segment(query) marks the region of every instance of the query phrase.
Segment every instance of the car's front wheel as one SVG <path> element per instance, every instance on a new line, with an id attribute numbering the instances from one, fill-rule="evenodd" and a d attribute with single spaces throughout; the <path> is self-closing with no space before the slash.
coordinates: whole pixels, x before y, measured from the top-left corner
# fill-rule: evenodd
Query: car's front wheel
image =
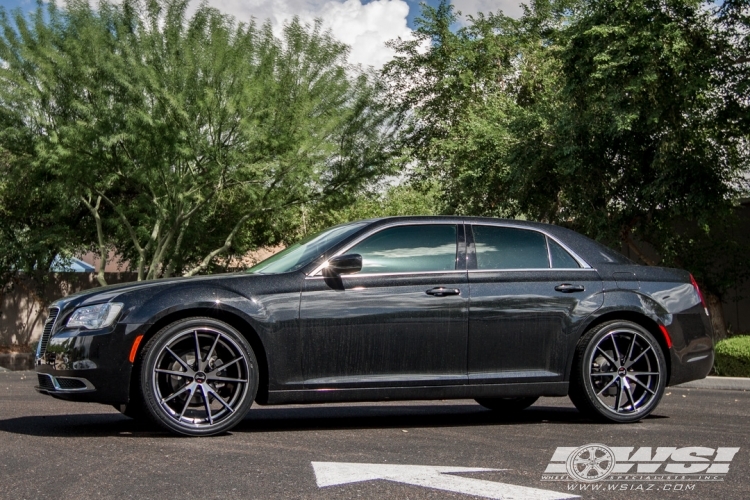
<path id="1" fill-rule="evenodd" d="M 596 419 L 622 423 L 639 421 L 655 409 L 663 395 L 667 378 L 667 364 L 660 345 L 651 333 L 639 325 L 628 321 L 610 321 L 588 331 L 580 340 L 575 355 L 571 375 L 570 398 L 581 412 Z"/>
<path id="2" fill-rule="evenodd" d="M 224 432 L 235 426 L 244 418 L 256 395 L 258 384 L 258 373 L 256 357 L 247 340 L 235 329 L 226 323 L 210 318 L 191 318 L 178 321 L 159 331 L 144 347 L 140 373 L 140 387 L 145 408 L 156 422 L 174 433 L 190 436 L 207 436 Z"/>

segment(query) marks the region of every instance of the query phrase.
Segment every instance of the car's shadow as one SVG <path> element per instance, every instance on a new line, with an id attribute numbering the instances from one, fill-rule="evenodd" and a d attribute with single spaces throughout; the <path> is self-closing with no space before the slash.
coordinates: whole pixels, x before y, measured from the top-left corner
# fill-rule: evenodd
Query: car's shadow
<path id="1" fill-rule="evenodd" d="M 402 429 L 444 427 L 463 427 L 493 425 L 584 424 L 593 423 L 572 407 L 534 406 L 522 412 L 506 416 L 484 409 L 477 404 L 423 405 L 372 405 L 339 406 L 254 407 L 245 419 L 230 432 L 235 433 L 280 432 L 294 431 L 398 428 Z M 139 422 L 115 413 L 88 413 L 59 415 L 29 416 L 0 420 L 0 432 L 47 437 L 173 437 L 150 422 Z M 651 415 L 647 419 L 668 418 L 663 416 Z"/>

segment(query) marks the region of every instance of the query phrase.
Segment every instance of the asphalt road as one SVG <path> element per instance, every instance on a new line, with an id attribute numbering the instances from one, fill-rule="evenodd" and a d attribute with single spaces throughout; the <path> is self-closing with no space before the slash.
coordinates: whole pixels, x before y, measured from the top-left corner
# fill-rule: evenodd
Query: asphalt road
<path id="1" fill-rule="evenodd" d="M 318 488 L 312 462 L 426 465 L 502 469 L 498 471 L 457 474 L 463 477 L 508 484 L 580 495 L 584 498 L 641 499 L 681 498 L 739 500 L 750 499 L 750 392 L 668 388 L 668 394 L 652 416 L 635 425 L 610 425 L 593 423 L 582 418 L 566 398 L 544 398 L 512 420 L 504 420 L 469 400 L 449 401 L 374 403 L 318 406 L 254 407 L 246 419 L 229 434 L 210 438 L 177 438 L 150 426 L 130 420 L 105 405 L 66 403 L 33 392 L 35 376 L 27 372 L 0 373 L 0 499 L 158 498 L 163 499 L 351 499 L 412 499 L 477 498 L 472 496 L 381 479 Z M 615 491 L 568 491 L 579 483 L 541 481 L 542 476 L 557 446 L 576 447 L 597 442 L 613 447 L 740 447 L 723 481 L 599 483 L 604 489 L 609 483 L 622 489 Z"/>

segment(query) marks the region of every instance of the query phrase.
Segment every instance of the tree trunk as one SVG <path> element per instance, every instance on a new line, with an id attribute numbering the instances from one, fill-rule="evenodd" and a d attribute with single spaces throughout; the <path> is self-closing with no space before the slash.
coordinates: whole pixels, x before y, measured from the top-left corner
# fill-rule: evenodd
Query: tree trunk
<path id="1" fill-rule="evenodd" d="M 723 307 L 721 298 L 716 295 L 706 292 L 704 292 L 708 308 L 713 329 L 713 334 L 714 342 L 727 338 L 727 333 L 726 324 L 723 312 Z"/>
<path id="2" fill-rule="evenodd" d="M 95 220 L 97 232 L 98 244 L 100 261 L 99 262 L 98 271 L 96 275 L 97 280 L 101 286 L 106 286 L 107 284 L 105 277 L 105 270 L 108 254 L 109 253 L 107 245 L 105 243 L 101 218 L 99 211 L 100 205 L 101 207 L 102 196 L 98 196 L 96 203 L 93 207 L 88 200 L 82 196 L 81 199 L 92 214 Z"/>

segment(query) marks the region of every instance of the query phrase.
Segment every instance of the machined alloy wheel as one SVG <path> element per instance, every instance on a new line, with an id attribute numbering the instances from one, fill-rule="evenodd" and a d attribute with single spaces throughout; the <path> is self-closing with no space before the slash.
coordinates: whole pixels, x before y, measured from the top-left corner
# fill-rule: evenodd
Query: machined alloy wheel
<path id="1" fill-rule="evenodd" d="M 647 416 L 658 404 L 663 394 L 667 376 L 666 361 L 661 347 L 652 334 L 638 324 L 626 321 L 612 321 L 601 325 L 588 332 L 580 341 L 576 352 L 571 379 L 570 397 L 580 411 L 596 418 L 617 422 L 635 422 Z"/>
<path id="2" fill-rule="evenodd" d="M 256 358 L 251 347 L 243 336 L 228 324 L 209 318 L 193 318 L 173 323 L 156 334 L 143 349 L 140 382 L 145 407 L 156 422 L 175 433 L 192 436 L 207 436 L 227 431 L 243 419 L 256 395 L 258 384 L 258 374 Z"/>

